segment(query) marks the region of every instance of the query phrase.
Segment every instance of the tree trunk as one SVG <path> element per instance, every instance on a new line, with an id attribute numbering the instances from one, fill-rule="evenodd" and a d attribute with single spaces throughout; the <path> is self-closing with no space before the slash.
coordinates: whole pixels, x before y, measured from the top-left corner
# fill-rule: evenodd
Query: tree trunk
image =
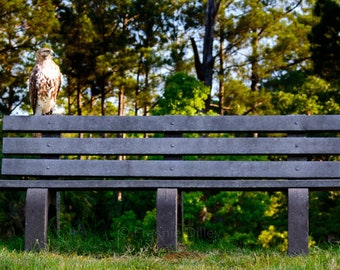
<path id="1" fill-rule="evenodd" d="M 77 89 L 77 115 L 80 116 L 82 115 L 82 95 L 79 83 L 78 82 Z"/>
<path id="2" fill-rule="evenodd" d="M 139 60 L 137 72 L 136 79 L 135 99 L 135 109 L 134 107 L 135 112 L 135 116 L 139 115 L 138 114 L 139 106 L 139 102 L 140 84 L 140 80 L 142 65 L 142 59 L 143 55 L 141 53 L 140 58 L 140 60 Z"/>
<path id="3" fill-rule="evenodd" d="M 118 110 L 118 114 L 119 116 L 123 116 L 124 115 L 125 103 L 124 94 L 125 96 L 125 86 L 123 85 L 122 84 L 119 90 L 119 97 Z"/>
<path id="4" fill-rule="evenodd" d="M 70 84 L 67 85 L 67 89 L 68 99 L 67 97 L 68 103 L 68 115 L 72 115 L 72 103 L 71 99 L 72 97 L 71 88 Z M 68 76 L 68 81 L 71 82 L 71 78 L 69 77 Z"/>
<path id="5" fill-rule="evenodd" d="M 190 38 L 194 54 L 195 66 L 197 77 L 198 80 L 204 82 L 204 75 L 203 66 L 200 59 L 199 54 L 195 40 L 192 37 Z"/>
<path id="6" fill-rule="evenodd" d="M 196 44 L 193 38 L 191 38 L 195 59 L 195 65 L 197 73 L 198 80 L 205 82 L 203 83 L 211 89 L 212 86 L 213 72 L 214 63 L 213 48 L 214 35 L 216 20 L 216 16 L 220 5 L 220 1 L 212 0 L 208 0 L 207 8 L 206 13 L 206 19 L 204 40 L 203 49 L 203 59 L 201 64 Z M 207 99 L 205 102 L 205 108 L 204 112 L 208 112 L 210 108 L 211 98 L 211 94 L 209 94 Z"/>
<path id="7" fill-rule="evenodd" d="M 251 41 L 252 49 L 252 53 L 250 61 L 251 63 L 251 90 L 254 91 L 258 91 L 259 76 L 258 71 L 258 47 L 259 38 L 256 29 L 254 29 L 253 32 L 253 36 Z"/>
<path id="8" fill-rule="evenodd" d="M 101 113 L 103 117 L 106 113 L 106 106 L 105 102 L 106 98 L 105 87 L 103 84 L 101 87 Z"/>
<path id="9" fill-rule="evenodd" d="M 219 98 L 218 102 L 219 102 L 218 106 L 219 112 L 220 115 L 224 115 L 224 94 L 225 90 L 224 85 L 224 61 L 225 57 L 224 52 L 224 39 L 223 35 L 220 35 L 220 51 L 219 56 L 220 60 L 219 79 L 219 92 L 218 96 Z"/>

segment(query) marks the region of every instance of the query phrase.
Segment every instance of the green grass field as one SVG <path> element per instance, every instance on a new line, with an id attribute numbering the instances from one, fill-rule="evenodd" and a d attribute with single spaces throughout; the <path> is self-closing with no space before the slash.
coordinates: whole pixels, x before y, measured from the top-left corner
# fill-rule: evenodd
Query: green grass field
<path id="1" fill-rule="evenodd" d="M 340 256 L 339 249 L 323 250 L 313 249 L 308 256 L 301 256 L 291 257 L 284 254 L 272 251 L 229 251 L 217 251 L 219 250 L 205 252 L 183 251 L 155 254 L 141 252 L 136 254 L 126 254 L 106 256 L 101 258 L 97 256 L 69 254 L 59 254 L 51 252 L 42 252 L 38 253 L 17 251 L 10 251 L 3 247 L 0 251 L 0 269 L 22 269 L 31 270 L 48 269 L 92 269 L 96 270 L 105 269 L 203 269 L 306 269 L 313 269 L 317 270 L 326 269 L 340 269 Z"/>
<path id="2" fill-rule="evenodd" d="M 234 248 L 219 247 L 200 245 L 193 247 L 181 247 L 178 251 L 172 252 L 158 251 L 151 247 L 138 249 L 132 248 L 128 248 L 121 252 L 117 252 L 112 248 L 110 243 L 103 242 L 91 236 L 86 239 L 77 237 L 61 238 L 51 238 L 47 251 L 37 252 L 28 252 L 22 251 L 22 247 L 23 243 L 22 239 L 15 239 L 4 241 L 0 241 L 0 269 L 23 269 L 27 270 L 64 269 L 92 269 L 96 270 L 105 269 L 188 269 L 260 269 L 311 269 L 320 270 L 325 269 L 329 270 L 336 269 L 340 269 L 340 246 L 328 246 L 322 249 L 317 247 L 311 248 L 308 256 L 289 256 L 283 252 L 262 249 L 258 250 L 246 250 Z"/>

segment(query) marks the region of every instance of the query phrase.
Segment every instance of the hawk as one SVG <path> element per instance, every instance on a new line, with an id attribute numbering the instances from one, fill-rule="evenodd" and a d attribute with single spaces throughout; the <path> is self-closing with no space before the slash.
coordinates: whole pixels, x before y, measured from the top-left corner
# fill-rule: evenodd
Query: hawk
<path id="1" fill-rule="evenodd" d="M 53 50 L 46 48 L 41 48 L 36 53 L 36 64 L 31 73 L 29 80 L 29 88 L 30 100 L 34 115 L 45 115 L 52 114 L 54 107 L 56 103 L 56 99 L 61 85 L 61 75 L 60 70 L 58 66 L 52 59 L 54 54 Z"/>

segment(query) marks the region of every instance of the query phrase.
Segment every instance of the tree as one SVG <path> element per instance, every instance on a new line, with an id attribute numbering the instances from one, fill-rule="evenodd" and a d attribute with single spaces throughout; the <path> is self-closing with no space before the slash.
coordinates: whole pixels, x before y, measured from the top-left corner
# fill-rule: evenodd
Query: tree
<path id="1" fill-rule="evenodd" d="M 208 0 L 206 12 L 205 26 L 205 30 L 203 46 L 203 57 L 201 62 L 196 43 L 194 38 L 191 38 L 192 45 L 194 54 L 196 73 L 197 73 L 197 78 L 204 83 L 207 87 L 212 88 L 213 74 L 215 58 L 213 54 L 213 46 L 215 30 L 216 18 L 219 8 L 221 1 L 212 0 Z M 211 98 L 211 93 L 209 93 L 205 103 L 205 107 L 204 111 L 208 112 L 210 108 Z"/>
<path id="2" fill-rule="evenodd" d="M 256 91 L 252 91 L 250 87 L 239 81 L 234 79 L 230 79 L 226 82 L 224 82 L 224 97 L 222 107 L 225 113 L 229 115 L 254 115 L 273 114 L 274 110 L 272 102 L 272 97 L 271 93 L 263 89 Z"/>
<path id="3" fill-rule="evenodd" d="M 137 82 L 135 92 L 135 114 L 136 116 L 141 109 L 143 115 L 147 115 L 149 111 L 153 106 L 153 102 L 155 101 L 155 93 L 156 87 L 161 83 L 160 79 L 163 78 L 158 74 L 160 69 L 164 63 L 164 58 L 161 53 L 163 45 L 167 44 L 168 40 L 167 31 L 170 35 L 174 26 L 172 18 L 173 18 L 176 7 L 176 1 L 168 0 L 161 1 L 145 0 L 137 0 L 133 2 L 134 16 L 132 34 L 133 32 L 135 43 L 132 45 L 135 52 L 138 56 L 136 60 L 137 64 L 135 71 Z"/>
<path id="4" fill-rule="evenodd" d="M 83 95 L 86 90 L 90 89 L 91 83 L 95 78 L 94 74 L 95 64 L 95 56 L 93 50 L 94 41 L 96 38 L 96 32 L 87 12 L 89 7 L 83 1 L 76 1 L 75 5 L 63 4 L 59 8 L 58 13 L 60 17 L 61 27 L 56 39 L 62 48 L 61 53 L 62 60 L 62 73 L 66 75 L 67 81 L 67 85 L 63 96 L 67 99 L 67 114 L 73 114 L 82 115 L 82 109 L 84 101 L 84 97 Z"/>
<path id="5" fill-rule="evenodd" d="M 210 90 L 204 84 L 193 77 L 184 73 L 177 73 L 173 75 L 168 77 L 166 81 L 165 86 L 164 92 L 162 96 L 159 100 L 157 106 L 153 112 L 153 114 L 160 115 L 174 114 L 187 115 L 195 115 L 201 111 L 205 108 L 205 101 L 208 95 Z"/>
<path id="6" fill-rule="evenodd" d="M 204 23 L 203 58 L 201 62 L 199 55 L 198 46 L 191 36 L 191 40 L 194 53 L 196 71 L 198 79 L 204 82 L 210 88 L 212 80 L 206 78 L 212 78 L 216 73 L 214 65 L 215 59 L 219 59 L 219 84 L 218 103 L 220 113 L 223 113 L 222 105 L 224 96 L 223 91 L 224 79 L 235 78 L 244 82 L 248 81 L 252 91 L 258 91 L 262 83 L 274 73 L 295 68 L 304 68 L 308 66 L 309 52 L 309 45 L 307 37 L 313 23 L 309 9 L 300 9 L 302 4 L 309 5 L 308 1 L 285 1 L 281 0 L 265 1 L 246 0 L 242 1 L 207 1 L 207 8 L 206 17 L 204 22 L 200 13 L 193 18 L 187 20 L 186 26 L 198 28 Z M 217 36 L 219 40 L 219 48 L 210 46 Z M 206 112 L 210 107 L 211 103 L 207 99 Z M 194 16 L 189 11 L 188 15 Z"/>
<path id="7" fill-rule="evenodd" d="M 70 115 L 75 112 L 79 115 L 84 113 L 88 114 L 92 114 L 96 112 L 96 107 L 100 104 L 100 115 L 106 115 L 108 106 L 113 105 L 108 99 L 114 96 L 116 88 L 120 88 L 119 108 L 124 108 L 124 85 L 131 85 L 131 75 L 126 74 L 128 70 L 132 70 L 136 61 L 133 57 L 135 56 L 128 47 L 133 41 L 129 28 L 133 17 L 131 3 L 128 1 L 116 4 L 111 1 L 74 1 L 74 4 L 70 3 L 64 3 L 59 6 L 59 10 L 60 20 L 63 26 L 56 40 L 62 48 L 61 51 L 64 61 L 62 66 L 63 70 L 67 77 L 67 91 L 62 94 L 69 101 L 66 110 Z"/>
<path id="8" fill-rule="evenodd" d="M 275 72 L 305 66 L 309 56 L 307 36 L 310 30 L 313 21 L 309 12 L 302 13 L 297 11 L 302 2 L 277 0 L 273 1 L 259 1 L 251 0 L 249 1 L 244 1 L 240 8 L 245 11 L 237 20 L 237 24 L 234 30 L 234 35 L 230 35 L 229 42 L 233 43 L 237 41 L 242 40 L 241 50 L 245 57 L 238 55 L 238 59 L 235 57 L 235 67 L 245 69 L 246 79 L 250 80 L 250 86 L 252 91 L 258 90 L 262 82 Z"/>
<path id="9" fill-rule="evenodd" d="M 339 1 L 329 0 L 318 0 L 314 9 L 314 14 L 319 18 L 319 22 L 313 27 L 310 35 L 312 58 L 314 65 L 314 73 L 331 82 L 334 81 L 339 83 L 340 57 L 340 46 L 339 42 L 340 24 L 340 5 Z"/>
<path id="10" fill-rule="evenodd" d="M 308 73 L 301 71 L 292 71 L 270 79 L 264 84 L 264 88 L 271 93 L 272 97 L 271 101 L 277 114 L 309 114 L 307 115 L 316 114 L 336 114 L 340 113 L 340 96 L 336 87 L 333 86 L 328 82 L 316 76 L 308 75 Z"/>
<path id="11" fill-rule="evenodd" d="M 30 70 L 35 61 L 35 57 L 34 53 L 37 48 L 45 43 L 49 37 L 49 33 L 52 33 L 58 29 L 59 23 L 55 15 L 52 0 L 42 2 L 36 1 L 32 4 L 24 0 L 10 0 L 6 1 L 2 0 L 0 3 L 0 42 L 1 46 L 0 51 L 0 107 L 1 113 L 8 114 L 12 112 L 24 102 L 27 94 L 26 87 L 26 81 L 28 78 Z"/>

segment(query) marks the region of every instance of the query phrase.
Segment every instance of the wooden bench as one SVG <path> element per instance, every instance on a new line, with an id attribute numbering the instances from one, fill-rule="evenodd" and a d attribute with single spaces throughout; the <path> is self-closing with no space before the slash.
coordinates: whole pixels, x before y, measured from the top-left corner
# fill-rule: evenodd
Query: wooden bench
<path id="1" fill-rule="evenodd" d="M 47 240 L 47 211 L 51 194 L 56 191 L 69 190 L 157 190 L 157 243 L 160 248 L 177 249 L 177 229 L 178 195 L 180 191 L 203 190 L 209 189 L 235 191 L 288 190 L 288 254 L 307 254 L 309 229 L 308 204 L 310 190 L 340 190 L 340 162 L 319 160 L 318 155 L 331 156 L 340 154 L 340 138 L 336 137 L 340 129 L 340 115 L 326 116 L 194 116 L 107 117 L 86 116 L 6 116 L 3 121 L 3 130 L 6 135 L 3 140 L 2 176 L 7 178 L 0 181 L 0 190 L 27 190 L 25 233 L 25 249 L 44 248 Z M 242 160 L 243 156 L 260 156 L 280 156 L 282 159 L 256 161 Z M 227 161 L 223 156 L 240 156 L 239 161 Z M 42 133 L 41 137 L 21 137 L 25 134 Z M 77 138 L 70 138 L 69 134 L 83 134 Z M 150 157 L 159 156 L 158 160 Z M 194 156 L 189 159 L 185 156 Z"/>

